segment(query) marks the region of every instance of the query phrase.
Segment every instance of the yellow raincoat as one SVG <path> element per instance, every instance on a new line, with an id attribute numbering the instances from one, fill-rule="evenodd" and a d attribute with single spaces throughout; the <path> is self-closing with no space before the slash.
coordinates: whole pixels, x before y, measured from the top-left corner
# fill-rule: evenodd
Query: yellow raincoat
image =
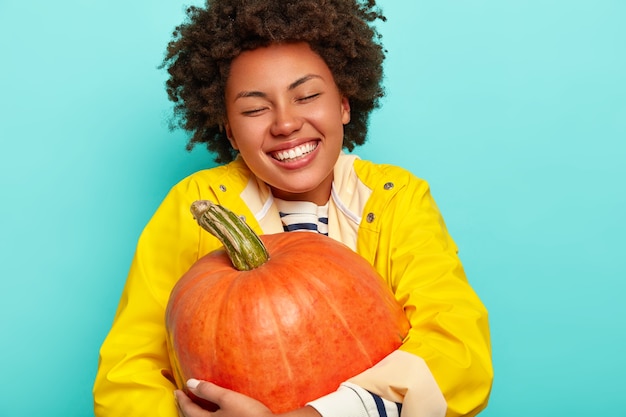
<path id="1" fill-rule="evenodd" d="M 342 155 L 335 167 L 333 187 L 329 210 L 329 235 L 353 248 L 373 265 L 386 281 L 405 310 L 412 327 L 403 345 L 380 363 L 349 381 L 391 400 L 403 403 L 402 417 L 449 416 L 473 416 L 486 406 L 493 378 L 487 312 L 467 281 L 454 243 L 430 194 L 428 184 L 401 168 L 368 162 L 351 155 Z M 173 187 L 141 234 L 127 280 L 111 330 L 101 348 L 99 367 L 93 390 L 96 417 L 116 417 L 151 416 L 178 417 L 172 392 L 176 388 L 162 373 L 172 369 L 167 354 L 164 315 L 170 292 L 175 283 L 197 259 L 222 245 L 216 239 L 197 225 L 188 210 L 192 202 L 199 199 L 207 199 L 222 205 L 243 216 L 257 233 L 276 233 L 282 231 L 282 225 L 268 187 L 253 176 L 240 158 L 230 164 L 193 174 Z"/>

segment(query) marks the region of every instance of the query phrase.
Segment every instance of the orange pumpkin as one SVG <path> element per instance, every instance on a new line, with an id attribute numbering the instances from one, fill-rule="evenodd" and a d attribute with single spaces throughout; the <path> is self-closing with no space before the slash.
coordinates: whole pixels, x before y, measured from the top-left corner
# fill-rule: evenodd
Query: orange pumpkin
<path id="1" fill-rule="evenodd" d="M 367 261 L 341 243 L 322 235 L 311 233 L 283 233 L 258 237 L 243 221 L 223 207 L 203 201 L 194 203 L 192 211 L 201 225 L 219 238 L 226 248 L 208 254 L 195 263 L 176 285 L 172 292 L 166 314 L 169 348 L 177 384 L 182 388 L 189 377 L 203 379 L 256 398 L 277 414 L 301 407 L 307 402 L 336 390 L 340 383 L 372 366 L 399 347 L 408 330 L 408 322 L 401 308 L 382 279 Z"/>

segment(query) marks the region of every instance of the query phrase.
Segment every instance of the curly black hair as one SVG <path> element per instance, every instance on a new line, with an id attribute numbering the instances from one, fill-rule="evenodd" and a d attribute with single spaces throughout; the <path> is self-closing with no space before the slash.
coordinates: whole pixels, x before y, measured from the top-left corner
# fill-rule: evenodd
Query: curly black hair
<path id="1" fill-rule="evenodd" d="M 379 107 L 379 101 L 384 95 L 382 83 L 385 52 L 380 42 L 381 37 L 372 23 L 386 20 L 374 0 L 208 0 L 205 7 L 190 6 L 187 10 L 187 20 L 175 29 L 162 65 L 170 75 L 166 87 L 169 98 L 174 104 L 173 128 L 180 127 L 192 133 L 186 147 L 190 151 L 197 143 L 205 143 L 209 151 L 215 153 L 215 162 L 222 163 L 231 161 L 237 156 L 223 130 L 225 115 L 225 86 L 232 60 L 244 51 L 277 43 L 306 42 L 327 64 L 341 93 L 349 99 L 351 108 L 351 122 L 345 127 L 343 147 L 351 151 L 365 142 L 370 112 Z"/>

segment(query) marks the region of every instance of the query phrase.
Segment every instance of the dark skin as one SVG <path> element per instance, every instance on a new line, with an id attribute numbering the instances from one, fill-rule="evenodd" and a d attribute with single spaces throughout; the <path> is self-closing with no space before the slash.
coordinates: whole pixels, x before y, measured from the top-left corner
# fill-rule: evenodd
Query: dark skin
<path id="1" fill-rule="evenodd" d="M 279 415 L 283 417 L 322 417 L 313 407 L 307 406 L 296 410 L 281 414 L 275 414 L 268 408 L 260 402 L 252 398 L 231 390 L 227 389 L 206 381 L 191 380 L 187 382 L 189 391 L 198 397 L 209 401 L 219 406 L 218 410 L 213 412 L 205 410 L 195 403 L 181 390 L 174 391 L 180 417 L 270 417 Z"/>

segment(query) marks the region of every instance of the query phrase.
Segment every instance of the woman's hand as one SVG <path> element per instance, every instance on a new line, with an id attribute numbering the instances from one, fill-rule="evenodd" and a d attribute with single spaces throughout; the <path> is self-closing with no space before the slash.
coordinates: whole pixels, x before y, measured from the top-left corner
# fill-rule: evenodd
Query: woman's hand
<path id="1" fill-rule="evenodd" d="M 270 417 L 274 416 L 270 409 L 260 402 L 252 398 L 231 390 L 226 389 L 209 382 L 190 379 L 187 384 L 189 391 L 194 395 L 215 404 L 220 408 L 215 411 L 209 411 L 199 406 L 180 390 L 175 391 L 175 395 L 181 417 Z M 320 417 L 316 410 L 308 406 L 306 407 L 283 414 L 284 417 Z"/>

